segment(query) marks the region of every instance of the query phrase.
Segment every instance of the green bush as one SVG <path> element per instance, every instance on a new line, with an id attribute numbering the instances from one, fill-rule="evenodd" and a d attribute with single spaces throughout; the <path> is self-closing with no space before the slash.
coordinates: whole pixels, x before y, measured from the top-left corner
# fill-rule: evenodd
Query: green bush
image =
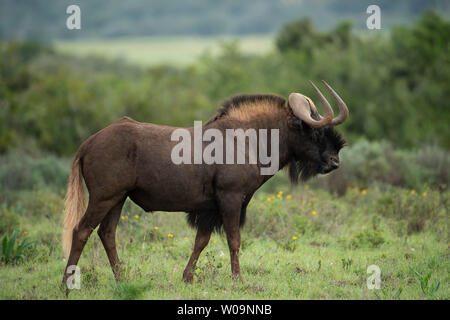
<path id="1" fill-rule="evenodd" d="M 50 155 L 33 156 L 26 152 L 18 150 L 14 150 L 5 155 L 0 155 L 0 200 L 12 196 L 17 196 L 17 191 L 26 190 L 31 190 L 41 188 L 50 188 L 58 192 L 66 188 L 67 181 L 68 177 L 69 161 L 63 160 Z"/>
<path id="2" fill-rule="evenodd" d="M 397 149 L 390 143 L 386 141 L 372 142 L 363 139 L 345 148 L 341 152 L 341 168 L 324 177 L 322 177 L 314 182 L 319 186 L 326 188 L 341 195 L 345 193 L 347 189 L 351 187 L 366 188 L 377 183 L 399 186 L 414 189 L 418 191 L 424 191 L 427 186 L 439 187 L 448 185 L 449 181 L 448 169 L 446 170 L 450 164 L 450 155 L 448 151 L 434 146 L 433 147 L 425 146 L 417 150 L 401 150 Z"/>
<path id="3" fill-rule="evenodd" d="M 415 189 L 407 190 L 399 190 L 393 189 L 389 192 L 384 193 L 376 202 L 374 207 L 377 213 L 383 216 L 405 221 L 406 225 L 406 232 L 409 234 L 423 231 L 427 223 L 432 227 L 437 228 L 436 224 L 440 217 L 445 215 L 446 206 L 448 201 L 448 195 L 427 188 L 425 192 L 419 193 Z"/>
<path id="4" fill-rule="evenodd" d="M 351 245 L 356 248 L 366 247 L 371 248 L 375 248 L 379 246 L 385 242 L 385 239 L 382 234 L 380 230 L 370 229 L 365 229 L 363 230 L 358 232 L 354 234 L 353 238 L 351 240 Z"/>
<path id="5" fill-rule="evenodd" d="M 56 193 L 46 188 L 41 189 L 33 190 L 33 191 L 24 193 L 19 203 L 21 209 L 27 216 L 52 219 L 57 219 L 63 216 L 64 200 L 64 192 Z"/>
<path id="6" fill-rule="evenodd" d="M 16 246 L 17 234 L 14 230 L 10 238 L 6 235 L 3 237 L 1 245 L 2 245 L 1 251 L 0 260 L 6 264 L 13 263 L 17 263 L 25 259 L 27 251 L 31 250 L 35 245 L 27 238 L 23 239 L 21 243 Z"/>
<path id="7" fill-rule="evenodd" d="M 222 51 L 216 56 L 206 54 L 194 65 L 183 68 L 156 66 L 145 70 L 116 61 L 111 62 L 96 58 L 78 58 L 59 55 L 49 46 L 26 43 L 0 42 L 0 153 L 28 144 L 62 155 L 72 155 L 84 139 L 126 114 L 140 121 L 179 126 L 191 126 L 194 120 L 207 120 L 212 116 L 222 100 L 239 93 L 276 93 L 285 96 L 294 91 L 301 92 L 314 98 L 315 93 L 306 80 L 326 79 L 343 97 L 350 109 L 350 117 L 340 128 L 351 144 L 363 136 L 370 141 L 391 140 L 393 148 L 414 148 L 434 144 L 446 148 L 450 147 L 450 115 L 447 111 L 448 89 L 450 70 L 447 48 L 450 37 L 450 22 L 434 13 L 427 13 L 411 26 L 394 28 L 388 36 L 366 35 L 362 36 L 353 32 L 350 24 L 344 21 L 331 31 L 318 31 L 309 20 L 295 21 L 281 29 L 277 37 L 278 51 L 258 56 L 243 54 L 236 43 L 224 44 Z M 370 163 L 376 167 L 384 163 Z M 414 180 L 421 177 L 404 177 Z"/>
<path id="8" fill-rule="evenodd" d="M 0 234 L 5 234 L 10 233 L 19 226 L 19 219 L 18 214 L 12 207 L 8 207 L 4 202 L 0 207 Z"/>

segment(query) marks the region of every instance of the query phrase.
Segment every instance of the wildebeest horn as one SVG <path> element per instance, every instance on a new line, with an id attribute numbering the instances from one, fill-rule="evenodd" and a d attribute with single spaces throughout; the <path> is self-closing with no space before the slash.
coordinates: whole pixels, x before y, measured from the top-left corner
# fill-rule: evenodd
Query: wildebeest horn
<path id="1" fill-rule="evenodd" d="M 310 115 L 311 111 L 316 114 L 317 110 L 312 100 L 307 97 L 297 93 L 292 93 L 289 97 L 289 102 L 295 115 L 313 128 L 320 128 L 329 124 L 332 126 L 338 125 L 345 121 L 349 113 L 348 109 L 345 103 L 332 87 L 327 84 L 323 79 L 322 81 L 338 103 L 339 111 L 339 115 L 335 118 L 331 107 L 329 103 L 317 87 L 310 81 L 311 85 L 319 96 L 320 99 L 326 110 L 325 118 L 319 115 L 319 120 L 312 119 Z"/>
<path id="2" fill-rule="evenodd" d="M 344 122 L 348 116 L 349 112 L 349 111 L 345 103 L 332 87 L 327 84 L 323 79 L 322 81 L 338 103 L 339 111 L 339 115 L 331 121 L 331 125 L 334 126 L 338 125 Z"/>
<path id="3" fill-rule="evenodd" d="M 332 109 L 329 103 L 317 87 L 310 81 L 311 84 L 318 95 L 325 109 L 325 117 L 319 116 L 320 120 L 316 120 L 311 117 L 311 111 L 316 114 L 317 110 L 311 99 L 301 94 L 297 93 L 291 93 L 289 97 L 289 103 L 295 116 L 306 123 L 313 128 L 320 128 L 325 126 L 329 124 L 333 120 L 334 114 Z"/>

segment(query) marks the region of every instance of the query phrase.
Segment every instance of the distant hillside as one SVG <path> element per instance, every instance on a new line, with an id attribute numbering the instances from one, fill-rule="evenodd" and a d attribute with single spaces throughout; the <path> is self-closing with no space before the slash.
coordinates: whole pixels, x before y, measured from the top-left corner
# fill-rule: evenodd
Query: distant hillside
<path id="1" fill-rule="evenodd" d="M 322 29 L 330 28 L 343 19 L 352 19 L 356 28 L 365 28 L 366 8 L 371 4 L 378 4 L 382 10 L 382 26 L 384 30 L 394 23 L 407 23 L 413 21 L 423 10 L 432 9 L 447 17 L 450 12 L 450 0 L 325 0 L 260 0 L 256 1 L 226 0 L 215 1 L 207 0 L 129 0 L 125 1 L 113 0 L 0 0 L 0 39 L 24 39 L 87 38 L 162 35 L 220 35 L 265 34 L 277 32 L 284 23 L 303 16 L 311 16 L 315 25 Z M 80 5 L 82 13 L 82 31 L 70 31 L 66 29 L 66 7 L 71 4 Z"/>

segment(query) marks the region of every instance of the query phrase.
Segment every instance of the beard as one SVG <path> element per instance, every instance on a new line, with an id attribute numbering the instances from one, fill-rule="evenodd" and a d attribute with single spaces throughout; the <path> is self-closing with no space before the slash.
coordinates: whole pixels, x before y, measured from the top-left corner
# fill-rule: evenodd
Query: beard
<path id="1" fill-rule="evenodd" d="M 321 172 L 320 167 L 316 162 L 310 161 L 296 161 L 294 160 L 290 162 L 288 170 L 289 172 L 289 177 L 292 184 L 297 185 L 299 179 L 304 182 L 308 180 Z"/>

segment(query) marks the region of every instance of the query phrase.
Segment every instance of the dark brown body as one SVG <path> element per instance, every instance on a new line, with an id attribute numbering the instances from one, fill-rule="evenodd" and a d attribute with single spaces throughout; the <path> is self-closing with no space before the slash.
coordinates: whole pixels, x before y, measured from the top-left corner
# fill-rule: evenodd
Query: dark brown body
<path id="1" fill-rule="evenodd" d="M 115 231 L 120 218 L 122 206 L 128 197 L 146 211 L 184 211 L 188 213 L 188 222 L 198 229 L 193 252 L 184 272 L 183 279 L 188 282 L 192 281 L 195 264 L 201 252 L 208 242 L 212 231 L 224 228 L 230 251 L 232 275 L 236 278 L 241 278 L 239 266 L 240 228 L 244 221 L 246 208 L 255 191 L 271 177 L 260 174 L 260 164 L 176 164 L 171 161 L 172 148 L 179 142 L 171 141 L 171 133 L 178 128 L 144 123 L 125 117 L 87 139 L 80 147 L 72 164 L 69 186 L 66 202 L 66 215 L 64 241 L 68 255 L 67 267 L 77 264 L 84 246 L 92 231 L 99 225 L 98 233 L 104 246 L 115 276 L 119 278 L 118 259 L 115 241 Z M 260 98 L 244 99 L 240 107 L 231 106 L 204 125 L 202 129 L 215 128 L 221 131 L 232 128 L 269 129 L 269 142 L 271 129 L 279 129 L 279 167 L 301 160 L 303 168 L 311 175 L 322 172 L 330 159 L 336 160 L 339 146 L 328 146 L 324 151 L 317 146 L 317 130 L 301 128 L 283 98 L 274 96 L 261 96 Z M 89 193 L 88 207 L 84 213 L 82 179 L 83 177 Z M 66 271 L 63 282 L 70 276 Z M 319 131 L 326 136 L 328 131 Z"/>
<path id="2" fill-rule="evenodd" d="M 256 191 L 270 176 L 261 176 L 258 165 L 243 164 L 239 165 L 175 164 L 171 161 L 171 149 L 178 143 L 170 140 L 172 132 L 178 128 L 137 122 L 129 118 L 123 118 L 90 138 L 80 149 L 82 157 L 82 173 L 91 198 L 98 192 L 101 198 L 117 196 L 122 193 L 127 196 L 146 211 L 184 211 L 188 212 L 199 209 L 217 209 L 216 192 L 226 192 L 241 193 L 243 197 Z M 193 131 L 191 127 L 187 130 Z"/>

